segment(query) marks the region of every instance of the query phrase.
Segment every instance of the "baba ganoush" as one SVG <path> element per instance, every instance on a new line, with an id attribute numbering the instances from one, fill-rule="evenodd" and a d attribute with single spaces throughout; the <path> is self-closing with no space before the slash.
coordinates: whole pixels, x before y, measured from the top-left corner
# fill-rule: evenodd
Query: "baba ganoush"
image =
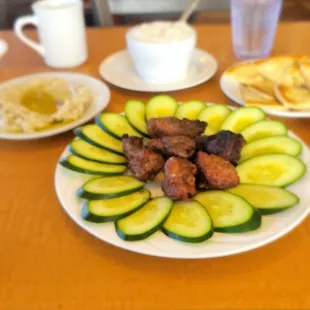
<path id="1" fill-rule="evenodd" d="M 7 132 L 14 132 L 18 133 L 22 132 L 29 133 L 47 129 L 54 126 L 72 122 L 82 117 L 93 101 L 93 96 L 91 90 L 87 87 L 83 85 L 68 83 L 63 79 L 59 78 L 44 78 L 32 80 L 26 83 L 7 86 L 0 90 L 0 130 Z"/>

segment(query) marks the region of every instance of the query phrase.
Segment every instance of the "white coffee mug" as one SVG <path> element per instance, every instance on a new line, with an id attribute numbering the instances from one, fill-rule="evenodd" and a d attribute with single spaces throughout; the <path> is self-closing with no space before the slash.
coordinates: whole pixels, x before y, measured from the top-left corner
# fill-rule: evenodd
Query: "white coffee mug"
<path id="1" fill-rule="evenodd" d="M 87 58 L 87 48 L 83 10 L 83 4 L 81 0 L 43 0 L 33 3 L 32 8 L 35 15 L 26 16 L 18 18 L 14 25 L 14 30 L 18 38 L 27 45 L 35 50 L 43 57 L 46 64 L 51 67 L 56 68 L 70 68 L 78 66 L 85 62 Z M 26 37 L 23 32 L 23 27 L 30 24 L 36 26 L 38 29 L 40 44 Z"/>

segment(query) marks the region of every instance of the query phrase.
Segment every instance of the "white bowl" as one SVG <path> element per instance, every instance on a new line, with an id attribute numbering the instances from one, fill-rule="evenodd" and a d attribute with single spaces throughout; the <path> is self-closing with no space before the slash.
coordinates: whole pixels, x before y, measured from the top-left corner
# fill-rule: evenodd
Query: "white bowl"
<path id="1" fill-rule="evenodd" d="M 139 77 L 145 82 L 151 84 L 167 84 L 183 80 L 186 77 L 191 57 L 196 45 L 196 33 L 194 29 L 192 29 L 191 35 L 180 41 L 164 42 L 152 42 L 136 39 L 133 34 L 137 27 L 132 27 L 126 34 L 127 48 L 133 61 L 135 69 Z"/>

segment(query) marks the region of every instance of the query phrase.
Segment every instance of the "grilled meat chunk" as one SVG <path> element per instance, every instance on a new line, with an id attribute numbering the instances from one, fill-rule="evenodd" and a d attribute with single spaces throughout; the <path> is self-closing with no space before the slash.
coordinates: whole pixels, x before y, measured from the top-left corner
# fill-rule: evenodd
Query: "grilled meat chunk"
<path id="1" fill-rule="evenodd" d="M 127 159 L 129 161 L 135 157 L 137 153 L 143 149 L 143 139 L 139 137 L 131 136 L 130 136 L 127 134 L 126 134 L 122 136 L 123 150 L 124 150 L 125 156 Z"/>
<path id="2" fill-rule="evenodd" d="M 157 139 L 152 139 L 147 142 L 146 145 L 147 147 L 153 151 L 158 152 L 162 154 L 166 153 L 165 152 L 164 144 L 163 143 L 161 139 L 159 138 L 155 138 Z"/>
<path id="3" fill-rule="evenodd" d="M 197 152 L 199 151 L 203 151 L 205 150 L 205 146 L 209 140 L 208 141 L 208 136 L 198 136 L 196 137 L 195 138 L 195 142 L 196 146 L 195 147 Z"/>
<path id="4" fill-rule="evenodd" d="M 196 140 L 196 149 L 205 151 L 209 154 L 217 155 L 227 160 L 228 160 L 234 164 L 238 163 L 240 156 L 241 151 L 246 142 L 241 134 L 236 134 L 230 131 L 221 131 L 216 134 L 211 136 L 197 137 Z"/>
<path id="5" fill-rule="evenodd" d="M 236 170 L 234 166 L 228 161 L 216 155 L 209 155 L 205 153 L 200 151 L 197 156 L 196 163 L 199 169 L 204 175 L 210 189 L 221 189 L 221 190 L 233 187 L 239 184 L 239 178 Z"/>
<path id="6" fill-rule="evenodd" d="M 196 177 L 196 189 L 199 190 L 205 190 L 209 189 L 209 186 L 207 181 L 204 175 L 200 170 L 198 167 Z"/>
<path id="7" fill-rule="evenodd" d="M 147 129 L 148 133 L 151 137 L 174 136 L 186 136 L 192 138 L 202 134 L 205 130 L 207 123 L 196 120 L 192 120 L 184 119 L 181 120 L 175 117 L 166 117 L 164 118 L 151 118 L 147 123 Z"/>
<path id="8" fill-rule="evenodd" d="M 126 157 L 128 161 L 128 167 L 131 174 L 138 179 L 142 181 L 146 181 L 154 179 L 159 172 L 163 169 L 165 161 L 162 155 L 144 147 L 142 142 L 142 138 L 128 136 L 127 134 L 122 137 L 124 152 Z"/>
<path id="9" fill-rule="evenodd" d="M 176 156 L 184 158 L 188 158 L 192 156 L 194 154 L 195 150 L 195 141 L 185 136 L 165 136 L 161 138 L 164 146 L 165 154 L 168 156 Z"/>
<path id="10" fill-rule="evenodd" d="M 182 158 L 174 157 L 170 157 L 165 164 L 164 173 L 164 179 L 162 182 L 162 189 L 166 195 L 173 199 L 178 200 L 187 200 L 191 197 L 196 193 L 195 182 L 195 175 L 197 171 L 196 166 L 187 160 Z"/>
<path id="11" fill-rule="evenodd" d="M 146 146 L 152 150 L 160 153 L 168 157 L 175 156 L 185 158 L 189 158 L 194 154 L 195 150 L 195 141 L 189 137 L 183 136 L 162 136 L 164 137 L 149 140 L 146 145 Z"/>

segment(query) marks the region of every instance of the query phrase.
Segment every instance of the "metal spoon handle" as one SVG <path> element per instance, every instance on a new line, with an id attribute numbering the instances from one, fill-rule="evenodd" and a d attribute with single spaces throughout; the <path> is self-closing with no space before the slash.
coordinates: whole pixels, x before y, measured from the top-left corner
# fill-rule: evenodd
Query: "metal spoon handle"
<path id="1" fill-rule="evenodd" d="M 201 0 L 193 0 L 185 10 L 182 14 L 180 18 L 179 19 L 180 22 L 184 22 L 185 23 L 196 8 L 198 5 L 200 1 Z"/>

